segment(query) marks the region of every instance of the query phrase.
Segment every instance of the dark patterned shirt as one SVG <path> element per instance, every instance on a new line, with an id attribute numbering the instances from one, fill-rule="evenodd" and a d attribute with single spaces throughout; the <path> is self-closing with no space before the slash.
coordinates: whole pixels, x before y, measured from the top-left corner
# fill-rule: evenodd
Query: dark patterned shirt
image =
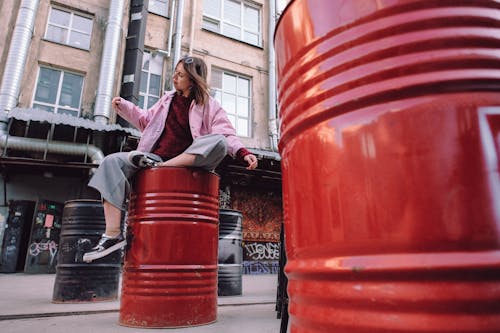
<path id="1" fill-rule="evenodd" d="M 193 99 L 190 97 L 185 97 L 175 93 L 171 103 L 169 113 L 167 117 L 165 127 L 152 152 L 160 156 L 165 161 L 178 155 L 185 151 L 193 142 L 189 124 L 189 108 Z"/>

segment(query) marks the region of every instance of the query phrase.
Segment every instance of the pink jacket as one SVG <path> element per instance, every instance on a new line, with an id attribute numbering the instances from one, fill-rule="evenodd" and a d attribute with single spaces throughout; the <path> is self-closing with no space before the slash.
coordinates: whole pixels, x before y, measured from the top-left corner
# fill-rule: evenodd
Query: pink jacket
<path id="1" fill-rule="evenodd" d="M 164 94 L 157 103 L 156 103 L 148 110 L 141 109 L 131 102 L 123 99 L 121 101 L 118 108 L 118 114 L 128 121 L 142 132 L 142 135 L 138 145 L 137 150 L 145 152 L 150 152 L 163 131 L 168 113 L 171 101 L 175 91 L 169 91 Z M 192 101 L 189 111 L 189 122 L 193 139 L 203 135 L 214 134 L 221 134 L 225 136 L 228 147 L 228 154 L 234 157 L 238 150 L 244 146 L 236 135 L 236 131 L 227 117 L 226 113 L 217 101 L 210 96 L 208 103 L 204 106 L 199 105 Z"/>

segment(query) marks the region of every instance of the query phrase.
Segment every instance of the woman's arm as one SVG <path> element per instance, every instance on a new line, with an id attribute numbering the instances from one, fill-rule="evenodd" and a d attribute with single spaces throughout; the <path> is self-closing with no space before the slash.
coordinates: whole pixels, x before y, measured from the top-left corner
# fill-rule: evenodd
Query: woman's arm
<path id="1" fill-rule="evenodd" d="M 248 164 L 247 169 L 252 170 L 256 168 L 258 164 L 258 161 L 255 155 L 251 154 L 244 146 L 240 139 L 236 135 L 236 131 L 234 127 L 228 118 L 225 110 L 217 103 L 212 104 L 214 115 L 211 124 L 211 133 L 220 134 L 225 135 L 228 148 L 228 153 L 231 155 L 240 159 Z"/>
<path id="2" fill-rule="evenodd" d="M 157 101 L 152 107 L 147 110 L 143 110 L 131 102 L 124 99 L 120 97 L 113 98 L 112 103 L 113 109 L 122 117 L 130 123 L 141 131 L 143 131 L 150 121 L 154 113 L 158 110 L 165 99 L 167 95 L 165 95 Z"/>

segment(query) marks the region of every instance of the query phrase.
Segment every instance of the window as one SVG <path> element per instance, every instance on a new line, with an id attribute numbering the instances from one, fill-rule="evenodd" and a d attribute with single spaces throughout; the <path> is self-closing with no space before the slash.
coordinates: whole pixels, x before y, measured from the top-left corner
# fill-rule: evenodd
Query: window
<path id="1" fill-rule="evenodd" d="M 68 114 L 74 116 L 79 116 L 81 99 L 83 84 L 83 76 L 76 74 L 60 70 L 50 68 L 40 67 L 38 77 L 36 89 L 32 107 L 44 110 L 51 112 Z"/>
<path id="2" fill-rule="evenodd" d="M 249 43 L 255 45 L 261 45 L 261 26 L 260 22 L 261 8 L 244 1 L 230 0 L 205 0 L 203 11 L 203 28 L 212 31 L 223 34 L 223 35 Z"/>
<path id="3" fill-rule="evenodd" d="M 250 94 L 251 80 L 248 78 L 235 74 L 216 69 L 214 69 L 211 74 L 211 87 L 215 97 L 226 111 L 231 122 L 236 129 L 237 135 L 246 137 L 250 137 L 250 104 L 251 98 Z"/>
<path id="4" fill-rule="evenodd" d="M 91 18 L 66 10 L 51 7 L 49 17 L 48 23 L 44 39 L 56 42 L 87 50 L 90 48 L 90 41 L 93 22 Z"/>
<path id="5" fill-rule="evenodd" d="M 167 0 L 149 0 L 148 11 L 159 15 L 167 17 L 169 13 L 169 1 Z"/>
<path id="6" fill-rule="evenodd" d="M 152 57 L 151 52 L 145 51 L 143 57 L 143 62 L 140 83 L 139 98 L 138 105 L 140 108 L 147 109 L 149 108 L 159 100 L 160 96 L 161 86 L 161 81 L 163 60 L 162 56 Z"/>

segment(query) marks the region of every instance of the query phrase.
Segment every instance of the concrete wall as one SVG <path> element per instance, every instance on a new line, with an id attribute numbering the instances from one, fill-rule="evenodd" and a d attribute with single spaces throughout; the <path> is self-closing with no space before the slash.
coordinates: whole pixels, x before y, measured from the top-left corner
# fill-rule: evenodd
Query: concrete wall
<path id="1" fill-rule="evenodd" d="M 31 43 L 22 83 L 22 87 L 18 102 L 19 107 L 30 107 L 35 90 L 39 65 L 52 66 L 57 68 L 74 72 L 84 76 L 84 83 L 81 108 L 81 116 L 91 117 L 93 110 L 98 85 L 100 65 L 108 13 L 109 1 L 97 0 L 67 0 L 59 2 L 65 4 L 59 6 L 93 16 L 94 21 L 91 39 L 90 50 L 83 50 L 45 40 L 44 38 L 51 3 L 46 0 L 41 0 L 37 12 L 34 33 Z M 123 64 L 123 58 L 125 43 L 121 44 L 117 63 L 115 92 L 119 95 L 120 82 Z M 2 28 L 0 36 L 0 44 L 5 40 L 4 54 L 9 46 L 11 31 L 4 35 Z M 124 15 L 122 23 L 122 40 L 125 40 L 128 22 L 128 15 Z M 4 16 L 14 20 L 19 2 L 15 8 L 9 8 L 14 11 Z M 5 63 L 5 57 L 2 57 L 0 67 L 3 71 Z M 4 1 L 1 10 L 5 7 L 10 7 L 6 4 L 13 1 Z"/>
<path id="2" fill-rule="evenodd" d="M 268 58 L 267 54 L 268 38 L 268 1 L 260 0 L 252 2 L 262 6 L 261 18 L 263 46 L 258 47 L 201 29 L 203 8 L 201 0 L 186 0 L 184 10 L 182 48 L 182 55 L 190 53 L 202 57 L 207 63 L 210 72 L 215 67 L 247 76 L 252 79 L 252 108 L 251 113 L 252 131 L 249 138 L 241 138 L 245 145 L 252 148 L 269 149 L 268 124 Z M 22 81 L 22 86 L 18 106 L 30 108 L 37 81 L 39 65 L 50 66 L 78 73 L 84 76 L 81 116 L 92 117 L 98 83 L 101 58 L 105 33 L 109 2 L 108 0 L 66 0 L 53 3 L 82 13 L 92 15 L 94 22 L 90 50 L 83 50 L 48 41 L 43 38 L 46 28 L 51 1 L 40 0 L 35 25 L 34 35 L 32 40 Z M 3 72 L 13 28 L 21 0 L 0 1 L 0 15 L 6 19 L 0 21 L 0 77 Z M 145 38 L 145 48 L 152 50 L 167 48 L 167 44 L 170 18 L 149 13 L 147 20 L 147 30 Z M 129 14 L 125 14 L 122 21 L 122 38 L 116 68 L 114 95 L 119 95 Z M 172 66 L 171 59 L 164 58 L 164 82 L 170 80 Z M 114 124 L 116 117 L 112 110 L 110 122 Z M 125 13 L 129 10 L 127 1 Z"/>
<path id="3" fill-rule="evenodd" d="M 170 18 L 169 18 L 152 13 L 148 13 L 146 30 L 146 34 L 144 40 L 144 48 L 149 51 L 162 50 L 167 50 L 169 29 L 170 29 Z M 163 58 L 163 73 L 161 86 L 163 91 L 171 89 L 167 85 L 172 86 L 171 79 L 172 59 L 159 55 L 155 56 Z"/>
<path id="4" fill-rule="evenodd" d="M 258 47 L 201 29 L 203 9 L 202 5 L 198 0 L 194 13 L 193 8 L 194 0 L 186 0 L 184 23 L 183 51 L 188 51 L 190 47 L 195 55 L 202 56 L 208 64 L 210 74 L 212 66 L 250 77 L 252 81 L 252 108 L 251 113 L 252 131 L 249 138 L 241 138 L 246 147 L 252 147 L 266 149 L 270 148 L 268 133 L 268 61 L 267 48 L 268 42 L 267 38 L 268 32 L 268 1 L 259 0 L 252 3 L 261 4 L 261 19 L 263 47 Z M 194 18 L 194 31 L 191 32 L 191 22 Z"/>

